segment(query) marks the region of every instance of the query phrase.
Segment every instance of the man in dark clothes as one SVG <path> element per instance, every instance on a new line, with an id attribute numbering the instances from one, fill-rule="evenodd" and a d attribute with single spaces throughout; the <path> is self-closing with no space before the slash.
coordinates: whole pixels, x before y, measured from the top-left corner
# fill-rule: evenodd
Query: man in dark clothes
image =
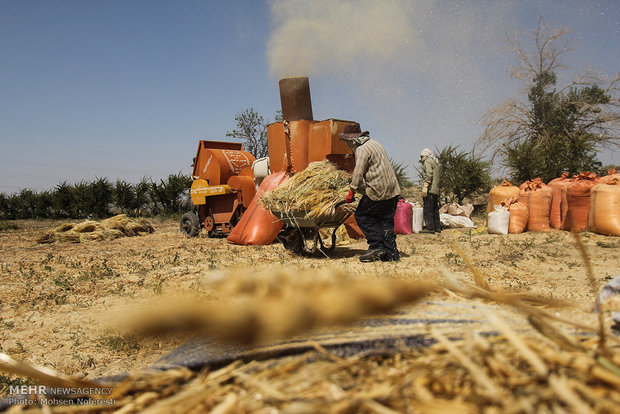
<path id="1" fill-rule="evenodd" d="M 354 152 L 356 162 L 346 202 L 353 202 L 355 192 L 364 194 L 359 203 L 355 213 L 355 217 L 358 225 L 366 237 L 369 247 L 368 251 L 360 256 L 360 262 L 370 262 L 378 260 L 389 261 L 398 261 L 400 256 L 396 243 L 396 236 L 394 232 L 394 217 L 400 192 L 400 188 L 393 168 L 384 147 L 378 142 L 370 138 L 368 131 L 362 132 L 359 124 L 348 124 L 339 138 L 348 143 Z"/>
<path id="2" fill-rule="evenodd" d="M 430 149 L 425 149 L 421 152 L 420 159 L 420 163 L 422 163 L 422 170 L 423 186 L 422 190 L 423 204 L 424 228 L 420 233 L 430 233 L 441 232 L 441 225 L 439 213 L 439 182 L 440 166 L 438 160 Z"/>

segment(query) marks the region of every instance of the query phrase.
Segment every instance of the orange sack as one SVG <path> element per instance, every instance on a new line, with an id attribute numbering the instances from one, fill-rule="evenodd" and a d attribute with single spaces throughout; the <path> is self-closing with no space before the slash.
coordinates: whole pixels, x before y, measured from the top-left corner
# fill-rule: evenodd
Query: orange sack
<path id="1" fill-rule="evenodd" d="M 356 220 L 354 215 L 352 214 L 347 219 L 344 223 L 345 228 L 350 238 L 355 239 L 362 239 L 366 237 L 359 227 Z"/>
<path id="2" fill-rule="evenodd" d="M 566 187 L 572 180 L 569 176 L 569 172 L 564 172 L 561 177 L 551 180 L 547 185 L 553 189 L 552 201 L 549 220 L 552 227 L 556 229 L 562 229 L 562 188 Z"/>
<path id="3" fill-rule="evenodd" d="M 588 223 L 588 216 L 590 208 L 590 192 L 591 188 L 598 184 L 598 178 L 594 173 L 588 172 L 581 172 L 572 182 L 566 186 L 566 195 L 567 211 L 563 226 L 563 230 L 585 231 Z"/>
<path id="4" fill-rule="evenodd" d="M 507 207 L 510 214 L 509 225 L 508 233 L 512 234 L 516 234 L 524 232 L 527 227 L 529 217 L 528 206 L 518 201 L 518 198 L 510 198 L 503 201 L 500 205 Z"/>
<path id="5" fill-rule="evenodd" d="M 588 224 L 588 230 L 594 232 L 605 235 L 620 236 L 620 177 L 616 177 L 606 183 L 597 185 L 591 188 L 590 209 Z"/>
<path id="6" fill-rule="evenodd" d="M 486 213 L 487 219 L 487 225 L 488 223 L 488 214 L 493 211 L 495 205 L 501 205 L 502 201 L 509 198 L 518 197 L 520 192 L 518 187 L 514 186 L 508 181 L 504 180 L 500 185 L 493 187 L 489 193 L 487 209 Z"/>
<path id="7" fill-rule="evenodd" d="M 243 245 L 264 245 L 269 244 L 274 241 L 277 235 L 283 226 L 283 222 L 259 204 L 258 200 L 261 195 L 277 186 L 288 179 L 288 175 L 283 172 L 278 172 L 270 175 L 264 179 L 260 186 L 258 191 L 238 223 L 233 229 L 227 238 L 228 243 Z"/>
<path id="8" fill-rule="evenodd" d="M 519 201 L 527 206 L 529 214 L 527 229 L 529 231 L 550 231 L 549 220 L 553 190 L 543 182 L 541 178 L 536 178 L 533 180 L 527 181 L 522 185 L 522 189 L 519 196 Z"/>

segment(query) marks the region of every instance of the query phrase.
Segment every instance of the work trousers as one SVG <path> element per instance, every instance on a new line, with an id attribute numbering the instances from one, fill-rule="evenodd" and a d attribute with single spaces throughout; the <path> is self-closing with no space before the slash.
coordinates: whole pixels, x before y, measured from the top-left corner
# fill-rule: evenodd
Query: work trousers
<path id="1" fill-rule="evenodd" d="M 428 230 L 439 232 L 441 231 L 441 225 L 439 213 L 439 205 L 438 200 L 439 196 L 438 194 L 428 193 L 428 195 L 423 198 L 423 213 L 425 226 L 424 227 Z"/>
<path id="2" fill-rule="evenodd" d="M 355 218 L 358 225 L 366 237 L 370 249 L 379 249 L 387 252 L 391 259 L 396 260 L 400 257 L 396 242 L 396 235 L 394 231 L 394 218 L 399 196 L 386 200 L 374 201 L 365 195 L 361 199 L 355 213 Z"/>

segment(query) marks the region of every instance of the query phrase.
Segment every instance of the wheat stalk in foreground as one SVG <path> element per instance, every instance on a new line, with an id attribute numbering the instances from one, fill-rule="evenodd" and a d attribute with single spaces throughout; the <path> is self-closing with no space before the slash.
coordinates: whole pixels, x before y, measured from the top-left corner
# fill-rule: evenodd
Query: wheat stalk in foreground
<path id="1" fill-rule="evenodd" d="M 254 274 L 232 273 L 212 285 L 221 296 L 219 301 L 207 303 L 196 301 L 188 301 L 187 297 L 175 298 L 159 298 L 155 304 L 139 314 L 129 325 L 129 331 L 139 335 L 160 335 L 164 333 L 196 331 L 226 342 L 250 345 L 260 344 L 306 332 L 321 327 L 352 323 L 365 316 L 393 311 L 399 307 L 416 302 L 439 288 L 434 284 L 393 279 L 376 280 L 356 279 L 348 277 L 342 272 L 327 270 L 322 278 L 315 273 L 282 270 L 259 275 Z"/>

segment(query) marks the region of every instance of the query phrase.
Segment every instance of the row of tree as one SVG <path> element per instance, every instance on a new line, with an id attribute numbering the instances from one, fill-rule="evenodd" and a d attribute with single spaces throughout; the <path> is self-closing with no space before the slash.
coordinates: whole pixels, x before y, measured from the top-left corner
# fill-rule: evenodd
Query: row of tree
<path id="1" fill-rule="evenodd" d="M 178 214 L 191 209 L 191 201 L 189 197 L 189 190 L 192 181 L 190 177 L 179 173 L 170 175 L 167 179 L 157 182 L 145 177 L 135 185 L 122 180 L 111 182 L 106 178 L 99 178 L 89 182 L 83 181 L 73 184 L 65 182 L 58 185 L 52 190 L 37 192 L 27 189 L 11 195 L 0 193 L 0 219 L 57 218 L 104 218 L 117 213 L 136 215 Z"/>

